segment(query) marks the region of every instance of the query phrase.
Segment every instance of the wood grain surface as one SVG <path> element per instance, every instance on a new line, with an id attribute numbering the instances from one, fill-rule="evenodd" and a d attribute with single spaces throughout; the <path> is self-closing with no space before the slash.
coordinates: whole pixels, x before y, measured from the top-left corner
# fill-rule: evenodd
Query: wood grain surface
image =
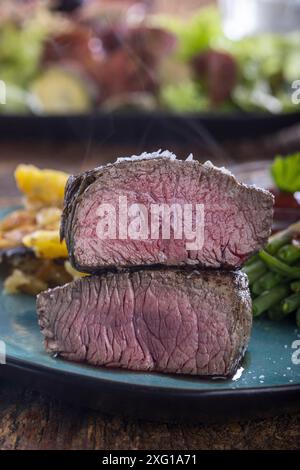
<path id="1" fill-rule="evenodd" d="M 132 421 L 117 417 L 110 417 L 92 410 L 76 408 L 35 391 L 0 379 L 0 449 L 175 449 L 293 449 L 300 448 L 300 414 L 280 415 L 280 411 L 269 418 L 254 417 L 250 420 L 219 424 L 175 425 Z M 37 164 L 41 167 L 60 168 L 70 172 L 75 172 L 111 161 L 117 157 L 152 149 L 145 149 L 139 144 L 126 148 L 90 143 L 71 143 L 37 142 L 0 142 L 0 202 L 2 206 L 17 201 L 18 195 L 13 178 L 13 172 L 17 163 L 24 162 Z M 182 158 L 192 151 L 197 158 L 202 161 L 208 158 L 218 165 L 226 165 L 243 161 L 271 158 L 278 152 L 285 153 L 300 148 L 300 129 L 296 129 L 253 142 L 244 142 L 226 143 L 222 147 L 217 143 L 213 143 L 208 147 L 199 146 L 169 147 Z"/>
<path id="2" fill-rule="evenodd" d="M 74 408 L 62 402 L 49 398 L 30 390 L 17 387 L 13 384 L 5 384 L 0 382 L 0 449 L 102 449 L 107 450 L 130 449 L 157 450 L 236 449 L 299 449 L 300 435 L 300 414 L 293 415 L 275 416 L 263 420 L 257 416 L 250 420 L 226 423 L 189 425 L 161 424 L 146 422 L 139 422 L 105 415 L 91 410 Z"/>

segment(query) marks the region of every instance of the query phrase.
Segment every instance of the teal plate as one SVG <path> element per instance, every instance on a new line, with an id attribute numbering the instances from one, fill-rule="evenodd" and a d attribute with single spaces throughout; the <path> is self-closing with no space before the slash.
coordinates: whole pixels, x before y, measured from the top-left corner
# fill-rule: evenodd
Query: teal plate
<path id="1" fill-rule="evenodd" d="M 289 320 L 276 324 L 265 319 L 255 320 L 251 340 L 245 357 L 235 376 L 230 379 L 205 379 L 196 377 L 134 372 L 115 369 L 95 368 L 82 364 L 73 363 L 49 356 L 45 353 L 37 321 L 34 298 L 26 295 L 6 295 L 0 283 L 0 341 L 6 346 L 6 364 L 0 365 L 0 376 L 29 384 L 34 388 L 42 388 L 52 395 L 63 397 L 81 405 L 94 407 L 107 412 L 156 420 L 171 421 L 191 420 L 196 421 L 246 414 L 268 411 L 276 408 L 281 411 L 289 407 L 299 405 L 300 393 L 300 354 L 300 332 L 295 326 L 294 322 Z M 0 218 L 10 210 L 0 210 Z"/>

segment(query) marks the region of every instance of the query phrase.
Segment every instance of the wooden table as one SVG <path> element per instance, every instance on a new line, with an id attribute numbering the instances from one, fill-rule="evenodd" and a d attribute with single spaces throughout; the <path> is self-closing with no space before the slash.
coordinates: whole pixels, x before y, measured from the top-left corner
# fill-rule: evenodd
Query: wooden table
<path id="1" fill-rule="evenodd" d="M 177 425 L 138 422 L 117 417 L 110 417 L 95 411 L 77 408 L 27 388 L 0 379 L 0 449 L 168 449 L 192 450 L 197 449 L 291 449 L 300 448 L 300 414 L 286 415 L 280 416 L 280 411 L 267 419 L 256 416 L 249 420 L 219 424 Z M 114 160 L 117 156 L 128 155 L 146 150 L 138 144 L 127 149 L 90 143 L 67 144 L 43 142 L 10 142 L 6 143 L 0 142 L 0 187 L 1 205 L 6 205 L 15 200 L 17 193 L 13 180 L 13 170 L 18 162 L 31 162 L 43 167 L 54 167 L 73 172 Z M 228 143 L 221 146 L 215 142 L 208 148 L 201 146 L 190 148 L 168 147 L 182 157 L 187 156 L 191 150 L 201 160 L 210 159 L 217 164 L 228 164 L 251 160 L 271 158 L 275 153 L 299 149 L 300 136 L 298 130 L 253 142 Z"/>

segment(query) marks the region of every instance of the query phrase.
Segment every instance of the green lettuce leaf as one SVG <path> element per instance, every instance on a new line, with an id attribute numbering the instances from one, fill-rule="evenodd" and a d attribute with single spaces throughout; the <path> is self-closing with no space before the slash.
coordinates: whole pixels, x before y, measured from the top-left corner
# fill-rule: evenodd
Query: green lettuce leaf
<path id="1" fill-rule="evenodd" d="M 212 47 L 220 46 L 220 43 L 224 40 L 224 35 L 222 31 L 220 14 L 217 8 L 213 7 L 205 7 L 188 19 L 183 19 L 169 15 L 157 15 L 152 18 L 152 22 L 156 25 L 166 29 L 173 33 L 177 36 L 178 46 L 177 53 L 180 58 L 185 61 L 189 61 L 193 57 L 200 52 Z"/>
<path id="2" fill-rule="evenodd" d="M 38 70 L 43 49 L 43 43 L 49 32 L 49 27 L 47 19 L 41 14 L 34 15 L 23 24 L 18 24 L 12 21 L 8 21 L 1 25 L 0 30 L 0 61 L 1 79 L 8 83 L 21 87 L 26 86 L 29 82 L 34 77 Z"/>
<path id="3" fill-rule="evenodd" d="M 200 86 L 195 83 L 191 81 L 181 82 L 183 83 L 173 84 L 168 84 L 162 87 L 160 93 L 160 101 L 162 106 L 175 112 L 192 112 L 203 111 L 208 110 L 209 106 L 209 102 L 208 98 L 201 90 Z"/>
<path id="4" fill-rule="evenodd" d="M 293 193 L 299 191 L 300 191 L 300 152 L 294 154 L 283 157 L 281 156 L 277 156 L 274 161 L 271 167 L 271 173 L 274 181 L 276 185 L 280 190 Z"/>

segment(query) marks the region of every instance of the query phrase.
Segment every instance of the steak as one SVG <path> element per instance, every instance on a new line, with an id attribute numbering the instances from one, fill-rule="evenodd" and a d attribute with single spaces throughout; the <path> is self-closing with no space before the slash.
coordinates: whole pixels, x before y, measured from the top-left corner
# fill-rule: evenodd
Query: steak
<path id="1" fill-rule="evenodd" d="M 186 374 L 228 376 L 234 373 L 244 353 L 249 339 L 252 320 L 250 295 L 246 275 L 237 271 L 192 270 L 186 271 L 170 268 L 166 270 L 151 269 L 139 271 L 123 270 L 116 273 L 108 272 L 93 276 L 84 277 L 63 286 L 48 290 L 40 294 L 37 299 L 37 308 L 40 328 L 44 337 L 47 352 L 60 355 L 64 358 L 78 362 L 85 362 L 95 366 L 117 367 L 139 371 L 151 371 Z"/>
<path id="2" fill-rule="evenodd" d="M 77 176 L 71 176 L 67 183 L 60 237 L 65 238 L 72 264 L 80 271 L 93 273 L 102 268 L 125 267 L 152 265 L 181 266 L 188 264 L 205 267 L 226 268 L 240 267 L 245 260 L 264 245 L 270 235 L 273 212 L 273 197 L 268 191 L 239 183 L 228 171 L 214 166 L 209 162 L 202 164 L 189 157 L 186 161 L 179 160 L 169 152 L 157 153 L 118 159 L 116 163 L 97 168 Z M 202 236 L 203 242 L 201 246 L 188 247 L 189 238 L 183 230 L 181 238 L 175 235 L 174 222 L 174 213 L 170 212 L 171 230 L 170 237 L 162 235 L 162 220 L 158 218 L 159 236 L 155 238 L 151 234 L 146 237 L 134 238 L 121 236 L 118 224 L 115 234 L 109 238 L 99 237 L 98 228 L 99 219 L 99 207 L 109 206 L 116 209 L 116 219 L 122 212 L 118 202 L 125 196 L 128 206 L 140 204 L 147 210 L 147 217 L 154 206 L 166 205 L 181 208 L 192 206 L 192 218 L 195 222 L 196 207 L 203 206 Z M 148 232 L 151 224 L 147 218 Z"/>

